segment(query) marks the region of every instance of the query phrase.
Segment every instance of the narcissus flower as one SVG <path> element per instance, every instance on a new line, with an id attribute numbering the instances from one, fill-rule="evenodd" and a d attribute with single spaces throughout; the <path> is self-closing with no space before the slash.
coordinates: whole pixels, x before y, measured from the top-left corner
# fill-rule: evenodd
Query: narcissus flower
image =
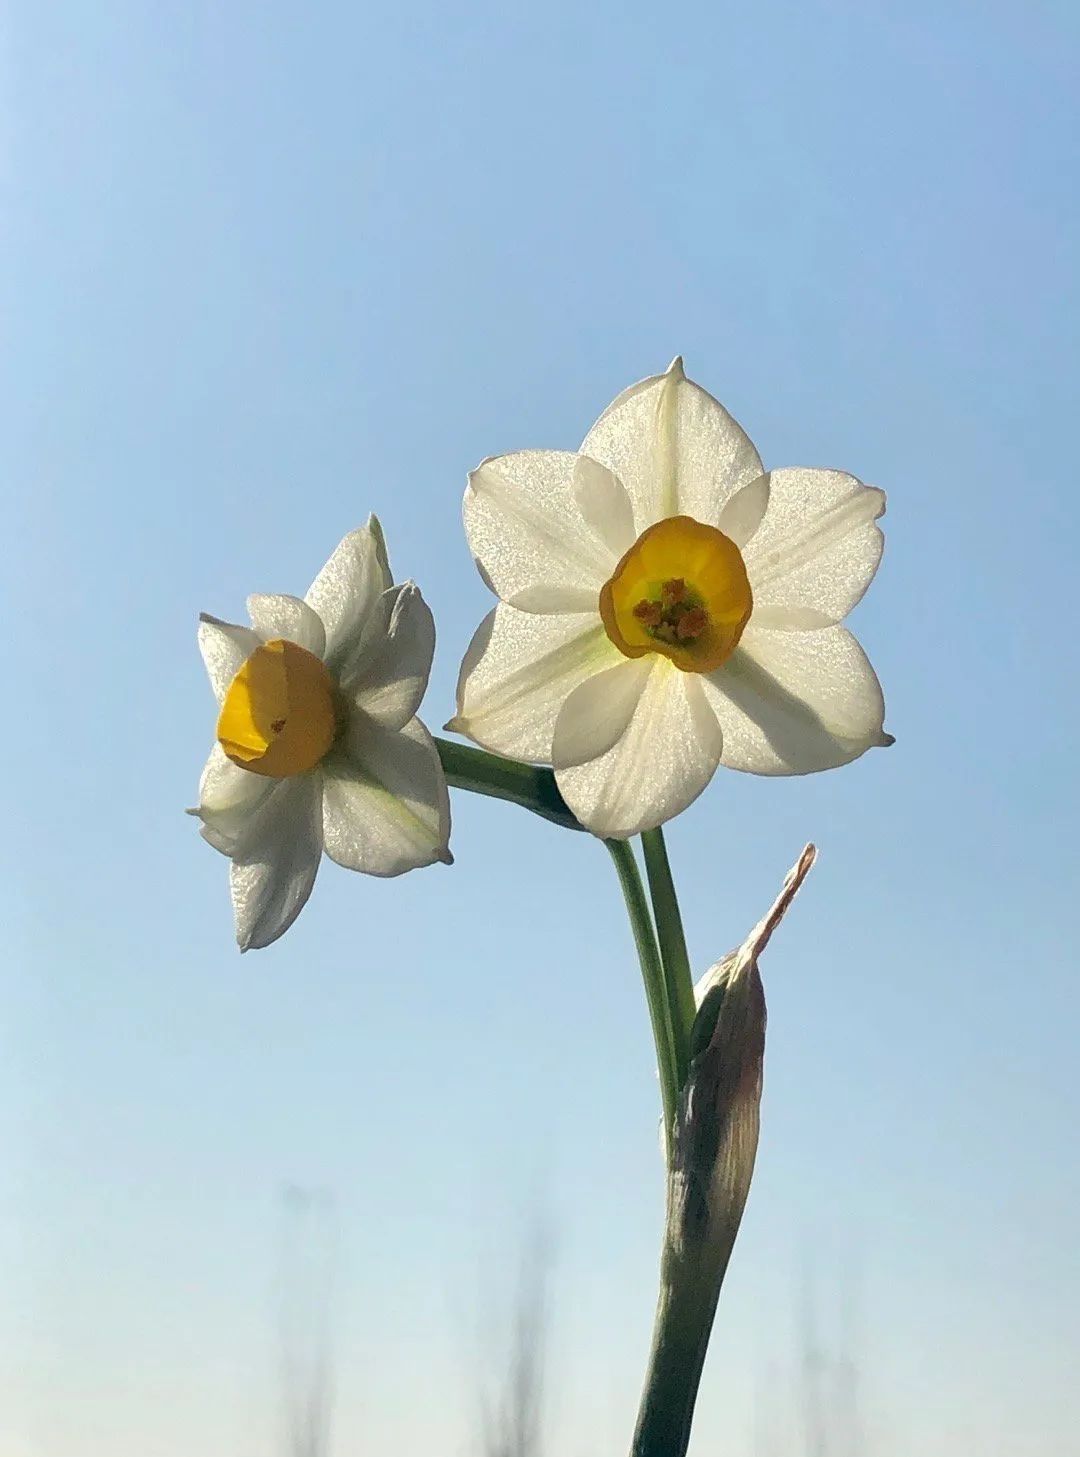
<path id="1" fill-rule="evenodd" d="M 869 586 L 881 556 L 884 494 L 839 471 L 796 468 L 765 472 L 752 442 L 718 402 L 686 377 L 678 358 L 666 373 L 645 380 L 620 395 L 591 429 L 579 452 L 528 450 L 488 459 L 470 476 L 463 511 L 470 546 L 482 575 L 501 600 L 475 634 L 462 665 L 454 729 L 497 753 L 553 765 L 561 791 L 578 818 L 597 834 L 620 838 L 656 826 L 683 810 L 706 786 L 719 764 L 770 776 L 834 768 L 891 739 L 883 731 L 883 700 L 878 680 L 857 640 L 840 623 Z"/>
<path id="2" fill-rule="evenodd" d="M 375 518 L 341 542 L 303 600 L 282 594 L 249 597 L 250 629 L 202 616 L 198 641 L 219 706 L 215 743 L 201 779 L 198 809 L 204 839 L 231 859 L 231 890 L 240 950 L 266 946 L 287 931 L 310 895 L 323 851 L 342 867 L 390 877 L 436 861 L 449 862 L 449 799 L 437 751 L 416 713 L 427 684 L 434 647 L 433 616 L 413 582 L 393 586 L 381 531 Z"/>

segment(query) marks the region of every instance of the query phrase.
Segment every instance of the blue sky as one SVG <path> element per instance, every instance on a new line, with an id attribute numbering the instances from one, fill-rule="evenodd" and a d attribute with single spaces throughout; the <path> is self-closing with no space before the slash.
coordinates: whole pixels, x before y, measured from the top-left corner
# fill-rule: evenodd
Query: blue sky
<path id="1" fill-rule="evenodd" d="M 275 1309 L 283 1182 L 333 1190 L 339 1238 L 337 1453 L 467 1452 L 484 1354 L 537 1211 L 555 1231 L 552 1451 L 575 1457 L 625 1450 L 651 1325 L 661 1185 L 648 1024 L 616 887 L 601 848 L 498 805 L 455 801 L 455 864 L 380 884 L 325 866 L 311 904 L 280 945 L 240 959 L 233 947 L 223 865 L 184 818 L 212 732 L 213 706 L 193 641 L 198 610 L 236 618 L 248 591 L 302 591 L 343 533 L 378 510 L 399 576 L 416 578 L 436 611 L 440 644 L 424 717 L 446 719 L 459 656 L 489 602 L 459 530 L 463 474 L 486 454 L 528 445 L 574 447 L 609 398 L 674 355 L 744 423 L 767 463 L 842 466 L 889 490 L 886 562 L 853 622 L 884 682 L 896 746 L 836 773 L 783 783 L 722 773 L 668 837 L 700 970 L 742 938 L 808 837 L 822 858 L 764 966 L 771 1012 L 761 1157 L 706 1376 L 696 1453 L 790 1453 L 800 1287 L 810 1277 L 830 1351 L 857 1357 L 869 1453 L 1069 1457 L 1080 1423 L 1075 934 L 1075 543 L 1077 11 L 1067 4 L 592 4 L 378 7 L 65 1 L 12 8 L 3 45 L 5 537 L 9 680 L 0 1115 L 8 1155 L 0 1172 L 0 1449 L 17 1457 L 267 1457 L 276 1434 Z"/>

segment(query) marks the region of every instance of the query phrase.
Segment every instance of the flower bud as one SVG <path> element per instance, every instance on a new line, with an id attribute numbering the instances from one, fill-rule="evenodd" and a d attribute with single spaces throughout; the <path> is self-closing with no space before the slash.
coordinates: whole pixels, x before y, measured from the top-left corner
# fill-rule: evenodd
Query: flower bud
<path id="1" fill-rule="evenodd" d="M 750 1184 L 757 1150 L 767 1010 L 757 961 L 815 861 L 815 847 L 808 845 L 786 878 L 777 899 L 740 946 L 711 968 L 694 989 L 699 1010 L 692 1029 L 690 1068 L 676 1124 L 672 1171 L 669 1233 L 678 1241 L 692 1244 L 702 1241 L 722 1248 L 725 1267 L 738 1228 Z"/>

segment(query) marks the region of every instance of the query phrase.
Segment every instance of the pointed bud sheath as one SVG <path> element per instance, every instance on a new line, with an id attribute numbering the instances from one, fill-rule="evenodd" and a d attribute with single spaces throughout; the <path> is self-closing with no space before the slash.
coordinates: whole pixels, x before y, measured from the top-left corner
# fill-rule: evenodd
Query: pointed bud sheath
<path id="1" fill-rule="evenodd" d="M 695 1400 L 718 1297 L 739 1227 L 751 1181 L 758 1143 L 767 1008 L 757 961 L 814 862 L 816 849 L 807 845 L 770 910 L 740 946 L 709 971 L 695 990 L 699 1008 L 692 1032 L 690 1068 L 678 1111 L 668 1182 L 666 1229 L 653 1348 L 631 1457 L 683 1457 L 688 1445 Z"/>
<path id="2" fill-rule="evenodd" d="M 757 961 L 815 861 L 815 847 L 808 845 L 787 877 L 775 903 L 742 944 L 708 972 L 695 989 L 698 1010 L 691 1036 L 691 1061 L 676 1128 L 671 1184 L 676 1222 L 673 1231 L 681 1244 L 718 1244 L 726 1238 L 729 1255 L 749 1189 L 757 1149 L 767 1010 Z"/>

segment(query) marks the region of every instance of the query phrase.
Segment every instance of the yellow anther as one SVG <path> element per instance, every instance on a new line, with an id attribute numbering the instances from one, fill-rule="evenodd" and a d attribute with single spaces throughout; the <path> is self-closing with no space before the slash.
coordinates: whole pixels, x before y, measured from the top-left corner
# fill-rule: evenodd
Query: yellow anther
<path id="1" fill-rule="evenodd" d="M 709 621 L 708 615 L 702 607 L 694 607 L 682 614 L 675 625 L 677 638 L 684 641 L 691 641 L 699 637 L 708 625 Z"/>
<path id="2" fill-rule="evenodd" d="M 663 617 L 663 607 L 661 603 L 648 601 L 644 599 L 633 608 L 634 617 L 648 627 L 658 627 Z"/>

